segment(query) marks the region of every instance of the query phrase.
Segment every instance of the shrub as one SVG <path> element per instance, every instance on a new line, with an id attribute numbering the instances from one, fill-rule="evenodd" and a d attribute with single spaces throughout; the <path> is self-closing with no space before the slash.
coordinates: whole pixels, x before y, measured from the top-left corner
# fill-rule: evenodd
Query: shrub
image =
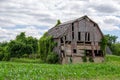
<path id="1" fill-rule="evenodd" d="M 42 63 L 42 60 L 40 59 L 35 59 L 23 58 L 11 58 L 10 61 L 13 62 L 14 62 L 27 63 Z"/>
<path id="2" fill-rule="evenodd" d="M 1 60 L 5 61 L 9 61 L 10 59 L 10 54 L 9 53 L 5 53 L 3 59 Z"/>
<path id="3" fill-rule="evenodd" d="M 107 37 L 104 36 L 101 40 L 100 45 L 101 50 L 103 51 L 103 55 L 106 56 L 106 54 L 104 53 L 106 53 L 105 50 L 106 52 L 106 48 L 108 41 Z"/>
<path id="4" fill-rule="evenodd" d="M 37 58 L 40 58 L 40 54 L 35 54 L 36 59 Z"/>
<path id="5" fill-rule="evenodd" d="M 47 63 L 54 63 L 52 64 L 57 63 L 58 63 L 59 59 L 58 54 L 54 53 L 50 53 L 47 57 L 47 61 L 46 59 Z"/>
<path id="6" fill-rule="evenodd" d="M 4 50 L 1 46 L 0 48 L 0 62 L 3 58 L 4 56 L 3 52 L 4 54 Z"/>
<path id="7" fill-rule="evenodd" d="M 84 56 L 82 58 L 83 62 L 87 62 L 86 51 L 85 49 L 84 52 Z"/>
<path id="8" fill-rule="evenodd" d="M 40 54 L 31 54 L 30 53 L 29 58 L 33 59 L 40 58 Z"/>
<path id="9" fill-rule="evenodd" d="M 82 57 L 83 62 L 87 62 L 87 57 L 85 56 Z"/>
<path id="10" fill-rule="evenodd" d="M 23 54 L 22 57 L 24 58 L 28 58 L 28 54 Z"/>
<path id="11" fill-rule="evenodd" d="M 92 57 L 89 57 L 89 61 L 91 62 L 95 62 L 94 61 Z"/>
<path id="12" fill-rule="evenodd" d="M 73 62 L 72 57 L 70 57 L 70 64 Z"/>
<path id="13" fill-rule="evenodd" d="M 0 52 L 0 60 L 1 62 L 4 56 L 4 54 Z"/>
<path id="14" fill-rule="evenodd" d="M 4 60 L 2 61 L 8 61 L 10 58 L 10 54 L 7 52 L 6 47 L 2 48 L 1 46 L 0 49 L 0 61 Z"/>
<path id="15" fill-rule="evenodd" d="M 50 63 L 54 63 L 54 61 L 53 60 L 57 59 L 54 57 L 56 56 L 58 55 L 54 55 L 54 50 L 53 50 L 57 45 L 56 41 L 55 43 L 52 36 L 47 36 L 47 33 L 46 33 L 40 38 L 39 42 L 39 46 L 40 58 L 45 62 Z M 52 59 L 54 58 L 55 58 L 56 59 Z"/>

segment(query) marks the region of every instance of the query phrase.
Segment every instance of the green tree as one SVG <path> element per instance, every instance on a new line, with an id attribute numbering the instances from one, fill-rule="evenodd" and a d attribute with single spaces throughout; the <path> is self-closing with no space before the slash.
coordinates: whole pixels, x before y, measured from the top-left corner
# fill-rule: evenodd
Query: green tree
<path id="1" fill-rule="evenodd" d="M 116 42 L 118 37 L 113 35 L 108 34 L 104 36 L 108 39 L 108 43 L 107 44 L 111 50 L 113 55 L 119 55 L 120 57 L 119 49 L 120 51 L 120 46 L 119 45 L 120 43 L 118 43 Z"/>
<path id="2" fill-rule="evenodd" d="M 105 50 L 106 52 L 106 48 L 108 41 L 108 39 L 104 36 L 101 40 L 100 47 L 103 52 L 104 57 L 106 54 Z"/>
<path id="3" fill-rule="evenodd" d="M 32 37 L 32 36 L 28 37 L 27 36 L 26 44 L 31 46 L 33 48 L 33 52 L 31 53 L 38 53 L 38 40 L 37 39 Z"/>
<path id="4" fill-rule="evenodd" d="M 0 57 L 1 55 L 0 60 L 4 59 L 2 60 L 8 60 L 10 56 L 11 57 L 22 57 L 24 54 L 28 55 L 34 53 L 38 53 L 38 40 L 37 39 L 32 37 L 33 36 L 26 37 L 25 32 L 21 32 L 21 33 L 17 35 L 15 40 L 11 40 L 8 44 L 8 42 L 0 42 Z"/>
<path id="5" fill-rule="evenodd" d="M 58 59 L 59 58 L 54 56 L 57 56 L 56 52 L 55 54 L 53 50 L 54 48 L 57 44 L 56 41 L 55 43 L 52 36 L 47 36 L 47 33 L 46 33 L 40 38 L 39 43 L 39 50 L 41 58 L 44 62 L 53 63 L 55 59 L 55 63 Z"/>
<path id="6" fill-rule="evenodd" d="M 8 42 L 0 42 L 0 47 L 6 47 L 8 44 Z"/>
<path id="7" fill-rule="evenodd" d="M 4 56 L 4 52 L 5 52 L 3 48 L 1 46 L 0 48 L 0 62 L 2 60 Z"/>
<path id="8" fill-rule="evenodd" d="M 61 21 L 59 20 L 57 20 L 57 22 L 55 26 L 55 27 L 59 25 L 60 23 L 61 25 Z"/>
<path id="9" fill-rule="evenodd" d="M 111 46 L 111 45 L 116 43 L 118 37 L 114 35 L 112 35 L 108 34 L 104 36 L 108 39 L 108 43 L 107 43 L 110 48 Z"/>
<path id="10" fill-rule="evenodd" d="M 26 37 L 25 32 L 21 32 L 20 34 L 16 36 L 16 41 L 17 41 L 21 42 L 26 43 Z"/>
<path id="11" fill-rule="evenodd" d="M 0 60 L 5 60 L 6 61 L 10 59 L 9 54 L 7 50 L 8 44 L 8 42 L 0 42 Z"/>
<path id="12" fill-rule="evenodd" d="M 33 50 L 33 48 L 29 45 L 25 45 L 24 43 L 16 41 L 11 41 L 8 45 L 8 50 L 10 54 L 11 57 L 20 57 L 24 54 L 31 54 Z"/>
<path id="13" fill-rule="evenodd" d="M 112 44 L 111 48 L 113 55 L 115 55 L 120 56 L 120 43 L 114 43 L 116 44 Z"/>
<path id="14" fill-rule="evenodd" d="M 20 57 L 24 55 L 24 54 L 28 54 L 28 55 L 33 53 L 37 53 L 38 51 L 38 40 L 37 39 L 32 37 L 33 36 L 26 37 L 25 32 L 21 32 L 20 34 L 16 36 L 16 39 L 9 42 L 8 46 L 8 50 L 12 58 L 13 57 Z"/>

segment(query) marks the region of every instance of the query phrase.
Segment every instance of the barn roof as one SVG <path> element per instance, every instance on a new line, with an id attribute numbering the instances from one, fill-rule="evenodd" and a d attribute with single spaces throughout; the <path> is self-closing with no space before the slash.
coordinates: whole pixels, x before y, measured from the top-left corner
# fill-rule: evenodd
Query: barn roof
<path id="1" fill-rule="evenodd" d="M 99 27 L 98 26 L 98 24 L 92 20 L 87 16 L 85 16 L 87 15 L 83 16 L 79 18 L 72 20 L 67 21 L 62 23 L 59 25 L 52 28 L 48 30 L 48 35 L 52 35 L 54 37 L 52 38 L 57 38 L 63 36 L 67 31 L 69 27 L 70 29 L 70 26 L 68 26 L 74 22 L 79 21 L 85 19 L 87 19 L 97 25 L 97 26 L 102 36 L 103 36 L 103 35 Z"/>
<path id="2" fill-rule="evenodd" d="M 67 21 L 57 26 L 59 26 L 64 25 L 72 23 L 76 21 L 79 21 L 83 19 L 87 18 L 92 22 L 96 24 L 98 24 L 92 20 L 86 15 L 85 15 L 81 17 L 76 19 Z"/>

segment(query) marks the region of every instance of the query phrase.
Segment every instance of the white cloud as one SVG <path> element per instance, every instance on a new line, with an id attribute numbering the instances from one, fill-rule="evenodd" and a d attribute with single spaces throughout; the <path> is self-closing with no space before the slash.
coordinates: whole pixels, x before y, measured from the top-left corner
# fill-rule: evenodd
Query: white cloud
<path id="1" fill-rule="evenodd" d="M 25 31 L 27 35 L 30 35 L 38 38 L 47 30 L 55 25 L 57 19 L 59 19 L 63 22 L 69 20 L 81 17 L 81 16 L 86 15 L 90 16 L 94 21 L 98 23 L 101 29 L 105 31 L 109 31 L 120 30 L 120 1 L 118 0 L 78 0 L 54 0 L 50 1 L 46 0 L 26 0 L 28 1 L 22 0 L 0 0 L 0 35 L 1 41 L 6 40 L 14 39 L 16 35 L 23 31 Z M 24 28 L 22 28 L 17 25 L 24 26 L 26 27 Z M 43 27 L 45 26 L 46 28 Z M 49 27 L 46 27 L 47 26 Z"/>
<path id="2" fill-rule="evenodd" d="M 11 39 L 15 39 L 16 35 L 20 34 L 21 32 L 25 32 L 26 34 L 26 36 L 32 36 L 37 38 L 38 40 L 42 35 L 43 33 L 47 31 L 47 29 L 42 30 L 44 29 L 39 29 L 35 26 L 27 26 L 23 28 L 13 29 L 4 29 L 0 28 L 0 38 L 2 38 L 0 41 L 4 41 L 3 40 L 7 41 Z"/>
<path id="3" fill-rule="evenodd" d="M 19 34 L 21 32 L 26 32 L 26 36 L 32 36 L 37 38 L 38 40 L 41 36 L 40 32 L 41 33 L 43 33 L 47 31 L 48 30 L 44 30 L 38 29 L 34 26 L 27 26 L 26 28 L 20 29 L 16 29 L 13 31 L 17 34 Z"/>
<path id="4" fill-rule="evenodd" d="M 105 23 L 110 24 L 116 25 L 120 25 L 120 18 L 113 16 L 106 16 L 104 20 Z"/>
<path id="5" fill-rule="evenodd" d="M 90 16 L 90 18 L 94 20 L 95 22 L 96 20 L 96 24 L 97 22 L 99 26 L 102 30 L 107 31 L 109 31 L 120 30 L 120 27 L 117 25 L 120 25 L 119 21 L 120 23 L 120 18 L 118 18 L 114 16 Z"/>

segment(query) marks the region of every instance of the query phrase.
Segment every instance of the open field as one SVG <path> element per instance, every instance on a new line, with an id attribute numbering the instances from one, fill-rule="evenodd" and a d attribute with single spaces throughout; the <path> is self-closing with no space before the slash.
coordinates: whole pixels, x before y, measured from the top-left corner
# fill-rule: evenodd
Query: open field
<path id="1" fill-rule="evenodd" d="M 120 78 L 120 57 L 114 56 L 107 56 L 106 62 L 102 63 L 90 63 L 74 64 L 63 65 L 55 64 L 41 64 L 29 63 L 7 62 L 0 62 L 0 80 L 119 80 Z"/>

